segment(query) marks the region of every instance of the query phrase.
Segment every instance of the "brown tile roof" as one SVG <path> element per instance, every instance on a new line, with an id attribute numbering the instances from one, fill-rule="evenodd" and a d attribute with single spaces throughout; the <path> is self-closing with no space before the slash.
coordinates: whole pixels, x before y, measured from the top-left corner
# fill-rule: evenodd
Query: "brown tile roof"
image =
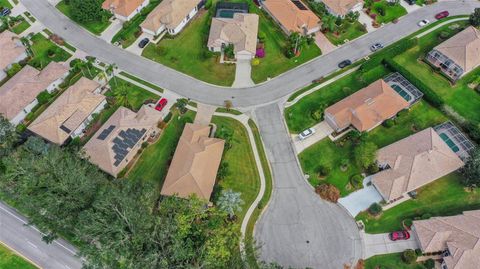
<path id="1" fill-rule="evenodd" d="M 347 97 L 326 109 L 325 112 L 332 116 L 337 126 L 332 126 L 336 130 L 340 130 L 352 125 L 359 131 L 367 131 L 384 121 L 394 116 L 400 111 L 409 107 L 409 103 L 404 99 L 384 81 L 381 79 Z"/>
<path id="2" fill-rule="evenodd" d="M 28 65 L 24 67 L 19 72 L 0 87 L 0 108 L 0 114 L 3 114 L 7 119 L 11 120 L 16 116 L 29 104 L 35 100 L 38 94 L 44 90 L 55 81 L 63 76 L 70 69 L 61 63 L 52 62 L 41 71 L 40 71 Z"/>
<path id="3" fill-rule="evenodd" d="M 155 32 L 163 25 L 170 29 L 175 29 L 195 7 L 199 4 L 200 0 L 163 0 L 147 17 L 141 25 L 141 27 L 149 30 Z"/>
<path id="4" fill-rule="evenodd" d="M 414 221 L 413 224 L 420 243 L 421 247 L 424 252 L 438 252 L 448 249 L 451 255 L 443 258 L 449 269 L 476 269 L 480 268 L 480 209 L 473 211 L 466 211 L 461 215 L 442 217 L 435 217 L 425 220 Z"/>
<path id="5" fill-rule="evenodd" d="M 399 197 L 403 194 L 414 190 L 454 171 L 462 167 L 464 164 L 461 159 L 457 156 L 432 128 L 428 128 L 424 130 L 387 146 L 379 150 L 377 154 L 377 160 L 379 164 L 387 164 L 392 168 L 379 172 L 373 176 L 372 182 L 387 201 L 395 199 Z"/>
<path id="6" fill-rule="evenodd" d="M 339 15 L 343 16 L 347 15 L 354 6 L 360 3 L 363 3 L 363 0 L 322 0 L 322 2 L 336 14 Z"/>
<path id="7" fill-rule="evenodd" d="M 131 15 L 145 0 L 107 0 L 103 2 L 102 7 L 103 9 L 111 11 L 122 16 L 127 17 Z"/>
<path id="8" fill-rule="evenodd" d="M 268 10 L 282 25 L 286 29 L 291 32 L 298 32 L 303 33 L 305 27 L 309 30 L 319 26 L 320 19 L 307 7 L 307 5 L 303 4 L 306 8 L 306 10 L 301 10 L 290 0 L 267 0 L 262 3 Z"/>
<path id="9" fill-rule="evenodd" d="M 256 51 L 259 17 L 257 14 L 246 14 L 236 13 L 233 18 L 213 18 L 211 24 L 208 42 L 208 47 L 220 47 L 224 43 L 229 43 L 233 44 L 235 53 L 242 51 L 247 51 L 255 55 Z"/>
<path id="10" fill-rule="evenodd" d="M 105 95 L 94 93 L 95 90 L 100 87 L 101 84 L 83 77 L 80 80 L 70 87 L 49 106 L 28 128 L 30 130 L 40 136 L 56 144 L 62 145 L 68 138 L 93 112 L 105 99 Z"/>
<path id="11" fill-rule="evenodd" d="M 26 52 L 24 47 L 18 39 L 17 35 L 7 30 L 0 34 L 0 55 L 1 53 L 0 62 L 0 71 L 5 69 L 9 65 L 16 59 Z"/>
<path id="12" fill-rule="evenodd" d="M 469 72 L 480 65 L 480 31 L 471 25 L 464 30 L 442 43 L 434 48 L 436 50 L 440 52 L 452 60 L 463 69 L 465 73 Z"/>
<path id="13" fill-rule="evenodd" d="M 222 157 L 224 146 L 224 140 L 209 137 L 210 127 L 205 125 L 193 124 L 187 123 L 181 136 L 166 178 L 161 191 L 161 195 L 173 195 L 177 194 L 179 197 L 186 198 L 193 194 L 202 199 L 209 200 L 215 183 L 217 173 Z"/>
<path id="14" fill-rule="evenodd" d="M 125 157 L 120 164 L 115 165 L 116 160 L 115 159 L 116 154 L 113 148 L 115 144 L 114 140 L 119 137 L 119 134 L 128 130 L 128 129 L 141 131 L 142 129 L 146 130 L 145 135 L 148 135 L 151 131 L 156 130 L 157 123 L 161 120 L 162 114 L 154 109 L 154 108 L 144 104 L 137 113 L 134 112 L 124 107 L 120 107 L 102 126 L 87 143 L 83 149 L 90 162 L 97 165 L 102 170 L 116 177 L 121 170 L 132 160 L 143 140 L 141 139 L 137 142 L 133 149 L 129 148 Z M 104 130 L 107 135 L 103 137 L 100 136 Z"/>

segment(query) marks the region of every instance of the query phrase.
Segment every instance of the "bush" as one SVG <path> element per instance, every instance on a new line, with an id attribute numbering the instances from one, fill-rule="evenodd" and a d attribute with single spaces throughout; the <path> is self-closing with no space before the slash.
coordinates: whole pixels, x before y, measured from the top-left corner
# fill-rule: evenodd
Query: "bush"
<path id="1" fill-rule="evenodd" d="M 141 148 L 144 149 L 150 144 L 148 142 L 144 142 L 141 144 Z"/>
<path id="2" fill-rule="evenodd" d="M 441 31 L 439 34 L 439 39 L 444 40 L 448 38 L 449 38 L 450 34 L 449 32 L 445 31 Z"/>
<path id="3" fill-rule="evenodd" d="M 48 103 L 52 96 L 51 95 L 48 91 L 45 90 L 43 91 L 42 92 L 38 94 L 37 99 L 40 105 L 42 105 Z"/>
<path id="4" fill-rule="evenodd" d="M 258 66 L 260 64 L 260 60 L 258 58 L 254 58 L 253 60 L 252 58 L 252 66 Z"/>
<path id="5" fill-rule="evenodd" d="M 423 264 L 426 269 L 434 269 L 435 267 L 435 261 L 433 259 L 429 259 L 425 261 L 424 264 Z"/>
<path id="6" fill-rule="evenodd" d="M 327 176 L 330 172 L 331 171 L 330 167 L 324 165 L 320 165 L 315 169 L 317 174 L 321 177 L 323 177 Z"/>
<path id="7" fill-rule="evenodd" d="M 374 203 L 368 208 L 368 212 L 372 215 L 375 216 L 379 215 L 382 211 L 382 208 L 380 204 L 378 203 Z"/>
<path id="8" fill-rule="evenodd" d="M 266 38 L 266 34 L 262 31 L 259 31 L 258 34 L 258 38 L 261 43 L 264 43 Z"/>
<path id="9" fill-rule="evenodd" d="M 19 133 L 23 133 L 27 128 L 28 127 L 24 124 L 21 123 L 16 126 L 16 131 Z"/>
<path id="10" fill-rule="evenodd" d="M 385 120 L 382 124 L 384 127 L 388 128 L 392 127 L 397 123 L 392 119 L 389 119 Z"/>
<path id="11" fill-rule="evenodd" d="M 423 254 L 421 249 L 417 248 L 416 250 L 415 248 L 415 254 L 418 256 L 422 256 Z"/>
<path id="12" fill-rule="evenodd" d="M 323 199 L 336 203 L 340 197 L 340 191 L 334 185 L 327 183 L 319 185 L 315 188 L 315 192 Z"/>
<path id="13" fill-rule="evenodd" d="M 402 259 L 405 263 L 409 264 L 413 264 L 416 261 L 417 257 L 417 256 L 414 250 L 412 249 L 406 249 L 402 254 Z"/>
<path id="14" fill-rule="evenodd" d="M 359 174 L 357 174 L 353 175 L 350 179 L 350 181 L 351 185 L 355 187 L 356 188 L 360 188 L 362 187 L 363 177 L 363 176 Z"/>
<path id="15" fill-rule="evenodd" d="M 14 63 L 7 71 L 7 76 L 11 78 L 12 77 L 22 69 L 22 66 L 20 64 L 16 63 Z"/>
<path id="16" fill-rule="evenodd" d="M 433 216 L 429 213 L 426 213 L 422 215 L 421 218 L 423 220 L 429 219 Z"/>
<path id="17" fill-rule="evenodd" d="M 164 117 L 163 122 L 167 123 L 171 120 L 172 116 L 172 113 L 170 112 Z"/>
<path id="18" fill-rule="evenodd" d="M 367 168 L 367 172 L 370 174 L 374 174 L 378 172 L 379 170 L 379 166 L 375 163 L 371 165 Z"/>

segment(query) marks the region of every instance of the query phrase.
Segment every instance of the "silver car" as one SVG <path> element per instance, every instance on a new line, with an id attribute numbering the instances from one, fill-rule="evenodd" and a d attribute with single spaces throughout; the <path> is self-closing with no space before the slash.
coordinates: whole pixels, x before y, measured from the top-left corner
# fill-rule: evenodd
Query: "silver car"
<path id="1" fill-rule="evenodd" d="M 298 136 L 299 140 L 304 140 L 309 137 L 313 135 L 314 133 L 315 135 L 315 130 L 314 128 L 311 128 L 307 129 L 301 132 Z"/>

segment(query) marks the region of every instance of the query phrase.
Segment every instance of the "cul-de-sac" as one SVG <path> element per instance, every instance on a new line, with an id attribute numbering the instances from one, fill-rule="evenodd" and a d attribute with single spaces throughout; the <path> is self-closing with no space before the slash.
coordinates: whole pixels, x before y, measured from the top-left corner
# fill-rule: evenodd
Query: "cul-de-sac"
<path id="1" fill-rule="evenodd" d="M 480 0 L 0 0 L 0 269 L 480 269 Z"/>

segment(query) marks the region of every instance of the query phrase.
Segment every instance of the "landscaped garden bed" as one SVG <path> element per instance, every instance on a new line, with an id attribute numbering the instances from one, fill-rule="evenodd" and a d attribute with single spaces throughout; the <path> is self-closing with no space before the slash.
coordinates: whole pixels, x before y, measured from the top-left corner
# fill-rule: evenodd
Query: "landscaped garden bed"
<path id="1" fill-rule="evenodd" d="M 399 3 L 390 3 L 386 0 L 381 0 L 379 1 L 369 1 L 369 3 L 366 3 L 365 6 L 367 8 L 366 12 L 376 23 L 380 24 L 385 23 L 394 22 L 403 16 L 407 14 L 406 9 Z"/>

